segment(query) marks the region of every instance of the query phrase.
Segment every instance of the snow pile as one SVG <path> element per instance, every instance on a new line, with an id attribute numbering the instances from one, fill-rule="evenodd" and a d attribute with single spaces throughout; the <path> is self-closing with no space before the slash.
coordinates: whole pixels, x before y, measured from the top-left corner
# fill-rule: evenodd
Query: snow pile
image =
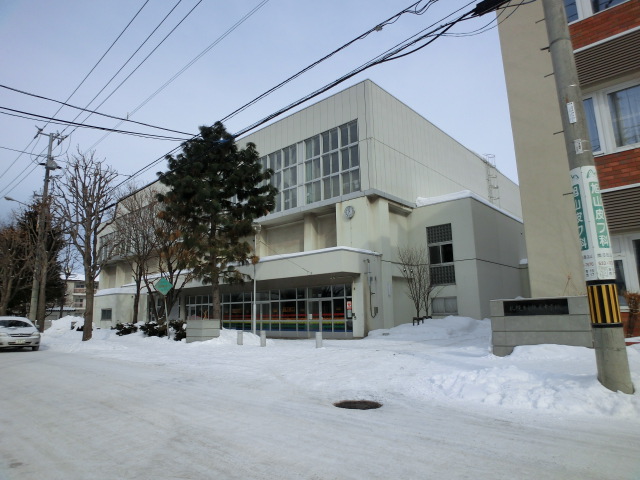
<path id="1" fill-rule="evenodd" d="M 580 415 L 629 418 L 637 421 L 640 417 L 640 394 L 628 395 L 607 390 L 598 382 L 594 351 L 586 348 L 554 345 L 525 346 L 516 348 L 512 355 L 505 357 L 492 356 L 490 321 L 459 317 L 428 319 L 421 325 L 406 324 L 394 328 L 374 331 L 364 340 L 324 340 L 322 349 L 315 349 L 315 340 L 267 340 L 267 348 L 260 348 L 260 337 L 244 331 L 242 346 L 237 345 L 237 331 L 222 330 L 220 337 L 209 341 L 189 343 L 154 337 L 146 337 L 140 333 L 119 337 L 114 330 L 96 329 L 90 342 L 81 342 L 82 333 L 70 328 L 72 322 L 82 322 L 79 317 L 65 317 L 55 321 L 43 337 L 43 349 L 161 365 L 169 365 L 173 368 L 210 371 L 217 376 L 232 379 L 241 375 L 256 382 L 283 382 L 283 388 L 309 392 L 328 399 L 367 398 L 382 402 L 459 403 L 463 408 L 500 409 L 509 412 L 535 411 L 556 415 Z M 640 389 L 640 344 L 627 348 L 634 385 Z"/>

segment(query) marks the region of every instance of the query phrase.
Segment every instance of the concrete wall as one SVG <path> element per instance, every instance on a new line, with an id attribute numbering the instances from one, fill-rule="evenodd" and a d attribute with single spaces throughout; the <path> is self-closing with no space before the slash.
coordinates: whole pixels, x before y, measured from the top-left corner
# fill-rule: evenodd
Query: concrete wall
<path id="1" fill-rule="evenodd" d="M 593 347 L 592 329 L 587 299 L 586 297 L 567 297 L 568 309 L 568 314 L 507 316 L 505 311 L 504 300 L 492 300 L 491 305 L 492 338 L 493 354 L 499 356 L 506 356 L 513 352 L 514 347 L 522 345 L 554 344 Z M 537 298 L 535 300 L 547 300 Z"/>
<path id="2" fill-rule="evenodd" d="M 529 267 L 531 294 L 536 297 L 584 294 L 584 276 L 577 231 L 577 225 L 571 190 L 568 164 L 552 66 L 548 46 L 548 42 L 541 1 L 521 5 L 505 22 L 501 22 L 499 28 L 520 185 Z"/>

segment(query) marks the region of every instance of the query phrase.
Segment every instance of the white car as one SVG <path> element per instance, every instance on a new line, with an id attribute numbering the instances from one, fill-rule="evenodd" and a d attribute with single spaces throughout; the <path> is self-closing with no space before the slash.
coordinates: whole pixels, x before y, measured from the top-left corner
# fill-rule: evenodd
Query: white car
<path id="1" fill-rule="evenodd" d="M 24 317 L 0 316 L 0 348 L 17 348 L 15 347 L 31 348 L 35 351 L 39 349 L 40 345 L 40 334 L 38 330 L 30 320 Z"/>

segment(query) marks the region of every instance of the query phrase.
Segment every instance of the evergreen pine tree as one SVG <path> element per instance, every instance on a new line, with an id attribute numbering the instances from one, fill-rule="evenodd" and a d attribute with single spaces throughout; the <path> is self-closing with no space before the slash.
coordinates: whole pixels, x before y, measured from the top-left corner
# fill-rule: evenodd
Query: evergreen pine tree
<path id="1" fill-rule="evenodd" d="M 173 231 L 194 254 L 193 275 L 204 283 L 212 286 L 212 315 L 214 319 L 221 319 L 220 297 L 220 282 L 243 281 L 242 275 L 234 268 L 234 264 L 247 262 L 252 252 L 251 245 L 245 240 L 253 235 L 252 222 L 274 209 L 276 189 L 270 185 L 271 170 L 264 171 L 255 145 L 249 142 L 243 150 L 238 148 L 232 135 L 227 132 L 222 123 L 217 122 L 211 127 L 200 127 L 200 137 L 185 142 L 182 146 L 182 152 L 175 156 L 167 156 L 168 172 L 158 174 L 161 183 L 168 187 L 168 191 L 157 196 L 163 207 L 160 216 Z"/>

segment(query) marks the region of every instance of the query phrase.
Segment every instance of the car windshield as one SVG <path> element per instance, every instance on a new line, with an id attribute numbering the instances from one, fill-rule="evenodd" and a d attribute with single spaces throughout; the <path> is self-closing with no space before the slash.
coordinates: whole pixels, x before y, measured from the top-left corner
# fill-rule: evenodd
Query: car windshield
<path id="1" fill-rule="evenodd" d="M 22 328 L 26 327 L 30 327 L 32 326 L 28 323 L 24 321 L 20 320 L 8 319 L 10 320 L 0 320 L 0 327 L 7 328 L 7 327 Z"/>

